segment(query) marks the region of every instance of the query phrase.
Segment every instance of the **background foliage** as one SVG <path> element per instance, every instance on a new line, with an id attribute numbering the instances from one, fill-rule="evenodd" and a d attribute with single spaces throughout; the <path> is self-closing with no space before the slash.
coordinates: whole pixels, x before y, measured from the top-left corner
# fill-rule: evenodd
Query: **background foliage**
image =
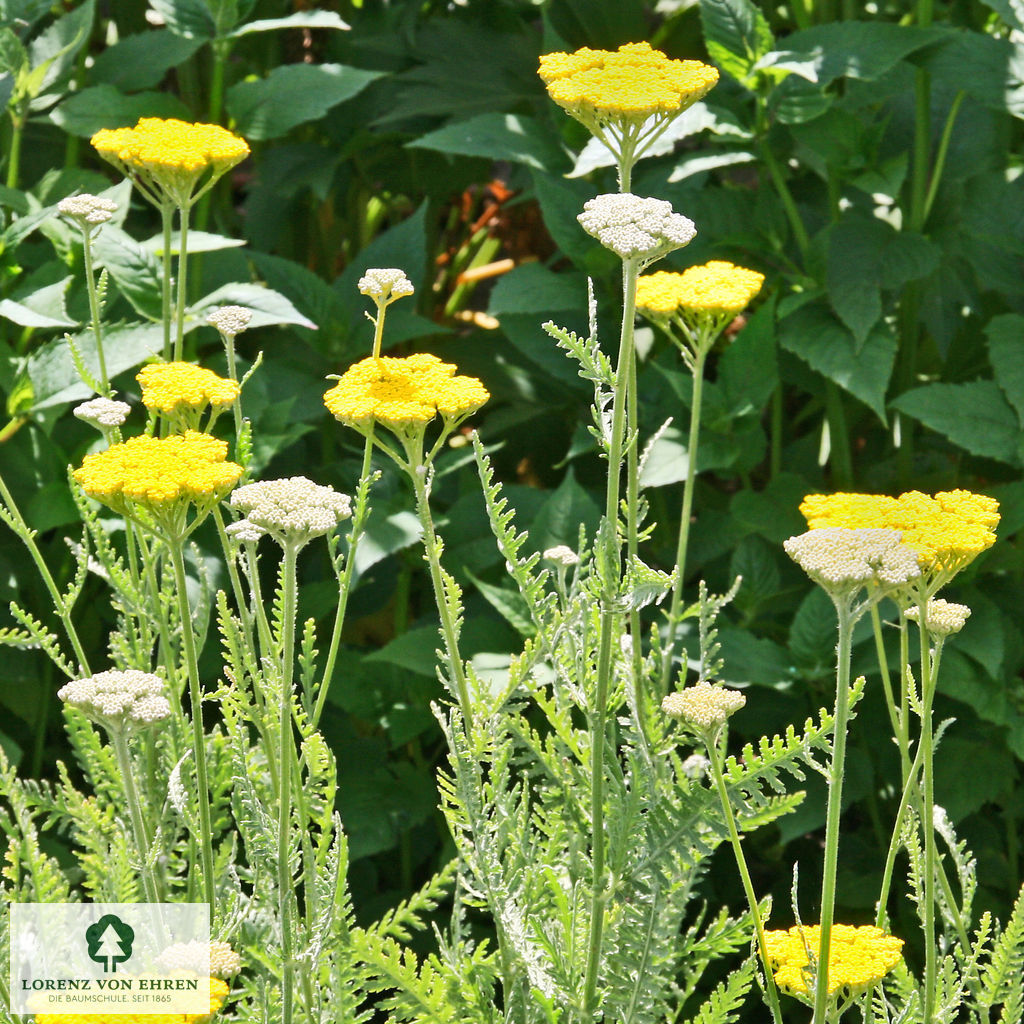
<path id="1" fill-rule="evenodd" d="M 784 729 L 829 702 L 835 635 L 829 603 L 784 555 L 780 541 L 803 528 L 796 505 L 807 491 L 971 488 L 998 496 L 1004 509 L 999 544 L 958 581 L 953 597 L 974 609 L 967 628 L 943 658 L 941 715 L 959 720 L 938 758 L 937 798 L 979 859 L 980 903 L 1006 918 L 1023 869 L 1016 789 L 1024 756 L 1022 560 L 1014 535 L 1024 523 L 1024 273 L 1024 187 L 1019 146 L 1024 105 L 1024 11 L 1010 0 L 862 4 L 824 0 L 755 5 L 745 0 L 486 0 L 296 4 L 275 0 L 141 0 L 114 4 L 0 0 L 0 75 L 6 183 L 0 190 L 0 384 L 7 413 L 0 435 L 4 473 L 59 579 L 73 564 L 65 541 L 79 519 L 64 479 L 94 439 L 68 412 L 82 398 L 63 337 L 88 319 L 77 241 L 52 215 L 55 202 L 76 189 L 103 191 L 111 181 L 85 141 L 92 132 L 152 115 L 223 121 L 250 140 L 254 153 L 197 213 L 190 355 L 218 370 L 218 344 L 200 311 L 233 300 L 264 310 L 263 326 L 240 339 L 244 365 L 264 353 L 246 396 L 257 439 L 256 472 L 300 474 L 352 491 L 361 447 L 321 409 L 324 378 L 366 354 L 372 336 L 354 283 L 367 266 L 403 266 L 418 292 L 389 313 L 388 341 L 400 352 L 432 350 L 484 380 L 494 397 L 477 424 L 534 550 L 575 541 L 598 520 L 600 468 L 587 427 L 590 390 L 539 326 L 548 319 L 584 331 L 587 275 L 594 279 L 607 338 L 614 336 L 618 265 L 574 221 L 586 199 L 614 188 L 614 172 L 578 126 L 548 101 L 535 70 L 540 52 L 647 39 L 673 56 L 710 59 L 723 79 L 657 156 L 638 166 L 633 191 L 669 200 L 698 224 L 697 240 L 668 260 L 675 270 L 711 258 L 732 259 L 768 274 L 763 302 L 711 363 L 689 570 L 720 591 L 740 572 L 745 580 L 720 634 L 728 681 L 764 691 L 732 723 L 737 742 Z M 356 912 L 369 915 L 407 896 L 451 850 L 434 777 L 445 744 L 428 705 L 441 694 L 434 673 L 435 615 L 403 482 L 383 464 L 324 731 L 339 757 L 338 803 L 349 839 Z M 467 448 L 455 446 L 441 459 L 435 491 L 449 566 L 467 591 L 464 645 L 480 673 L 502 674 L 530 625 L 491 538 Z M 871 741 L 888 730 L 869 631 L 857 636 L 854 670 L 869 680 L 853 733 L 839 901 L 847 920 L 868 919 L 894 808 L 895 752 Z M 641 329 L 641 431 L 649 437 L 671 418 L 645 469 L 655 521 L 649 561 L 670 566 L 685 463 L 683 431 L 691 381 L 668 343 Z M 37 650 L 6 650 L 0 685 L 0 743 L 25 774 L 52 776 L 65 751 L 53 700 L 58 682 Z M 149 303 L 157 249 L 104 230 L 113 315 L 123 326 L 107 340 L 122 395 L 137 395 L 134 373 L 159 335 Z M 778 867 L 797 858 L 814 870 L 825 792 L 809 777 L 805 803 L 755 838 L 755 887 L 785 906 L 790 879 Z M 21 547 L 0 535 L 0 594 L 45 617 L 49 602 Z M 328 611 L 334 587 L 328 566 L 305 563 L 300 600 L 304 616 Z M 703 893 L 713 906 L 741 902 L 732 864 L 723 859 Z M 85 633 L 100 651 L 111 619 L 107 607 L 86 601 Z M 160 228 L 137 199 L 127 215 L 137 238 Z M 222 290 L 234 280 L 268 285 L 268 290 Z"/>

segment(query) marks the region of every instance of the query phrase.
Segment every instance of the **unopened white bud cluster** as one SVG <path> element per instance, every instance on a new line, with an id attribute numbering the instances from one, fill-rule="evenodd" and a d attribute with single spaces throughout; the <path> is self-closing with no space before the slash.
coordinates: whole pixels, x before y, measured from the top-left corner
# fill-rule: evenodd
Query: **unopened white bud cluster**
<path id="1" fill-rule="evenodd" d="M 380 305 L 386 305 L 402 297 L 412 295 L 415 288 L 402 269 L 394 268 L 373 268 L 367 270 L 358 282 L 358 289 L 360 293 L 373 299 Z"/>
<path id="2" fill-rule="evenodd" d="M 784 541 L 785 550 L 815 582 L 831 593 L 848 592 L 873 582 L 889 587 L 895 587 L 920 577 L 920 568 L 916 552 L 902 542 L 902 533 L 897 530 L 870 528 L 849 529 L 828 527 L 812 530 Z"/>
<path id="3" fill-rule="evenodd" d="M 550 561 L 563 568 L 569 568 L 579 563 L 579 556 L 569 547 L 565 545 L 558 545 L 543 551 L 542 558 L 547 561 Z"/>
<path id="4" fill-rule="evenodd" d="M 282 545 L 302 545 L 317 537 L 332 531 L 338 523 L 351 515 L 351 499 L 328 486 L 319 485 L 301 476 L 282 479 L 256 482 L 244 485 L 232 492 L 231 505 L 244 513 L 248 522 L 263 529 Z"/>
<path id="5" fill-rule="evenodd" d="M 670 716 L 679 718 L 697 729 L 705 730 L 724 723 L 730 715 L 741 709 L 746 703 L 746 697 L 739 692 L 702 680 L 693 685 L 668 695 L 663 699 L 662 710 Z"/>
<path id="6" fill-rule="evenodd" d="M 971 609 L 966 605 L 949 602 L 940 598 L 928 599 L 926 610 L 926 627 L 929 633 L 942 638 L 958 632 L 962 629 L 971 613 Z M 905 611 L 906 617 L 914 622 L 919 621 L 919 607 L 911 607 Z"/>
<path id="7" fill-rule="evenodd" d="M 252 311 L 248 308 L 236 305 L 230 305 L 217 308 L 207 316 L 207 323 L 213 326 L 223 335 L 230 337 L 234 337 L 246 330 L 252 318 Z"/>
<path id="8" fill-rule="evenodd" d="M 72 412 L 76 417 L 98 428 L 122 426 L 132 408 L 126 403 L 98 396 L 75 407 Z"/>
<path id="9" fill-rule="evenodd" d="M 58 691 L 58 696 L 67 704 L 81 711 L 92 720 L 111 729 L 123 728 L 134 729 L 163 720 L 171 715 L 171 706 L 165 694 L 165 684 L 159 676 L 136 670 L 111 670 L 69 682 Z"/>
<path id="10" fill-rule="evenodd" d="M 689 243 L 696 234 L 695 226 L 689 218 L 674 212 L 670 203 L 650 197 L 641 197 L 628 193 L 601 194 L 585 203 L 583 212 L 577 218 L 584 230 L 622 258 L 641 258 L 648 263 Z"/>
<path id="11" fill-rule="evenodd" d="M 215 941 L 207 943 L 199 940 L 192 940 L 186 943 L 176 943 L 164 949 L 156 959 L 160 967 L 167 971 L 181 970 L 216 978 L 225 979 L 238 973 L 241 969 L 241 958 L 228 943 Z"/>
<path id="12" fill-rule="evenodd" d="M 710 765 L 710 760 L 702 754 L 694 753 L 687 757 L 682 763 L 681 768 L 684 775 L 690 779 L 697 779 L 705 776 Z"/>
<path id="13" fill-rule="evenodd" d="M 62 215 L 79 222 L 83 225 L 97 225 L 107 222 L 118 209 L 117 204 L 110 200 L 87 193 L 80 193 L 61 200 L 57 205 L 58 212 Z"/>
<path id="14" fill-rule="evenodd" d="M 262 527 L 248 519 L 242 519 L 225 527 L 225 532 L 236 541 L 243 543 L 248 542 L 253 543 L 258 542 L 261 537 L 265 535 L 267 531 Z"/>

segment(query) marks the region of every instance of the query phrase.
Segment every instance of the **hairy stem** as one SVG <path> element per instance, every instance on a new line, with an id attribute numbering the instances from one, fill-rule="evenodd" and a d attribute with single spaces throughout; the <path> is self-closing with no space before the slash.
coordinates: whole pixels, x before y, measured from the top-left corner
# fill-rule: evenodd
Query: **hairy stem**
<path id="1" fill-rule="evenodd" d="M 109 732 L 124 785 L 125 793 L 129 808 L 136 844 L 142 861 L 140 870 L 147 901 L 153 903 L 160 903 L 159 888 L 148 861 L 151 843 L 145 824 L 140 799 L 135 784 L 132 764 L 125 735 L 118 728 Z"/>

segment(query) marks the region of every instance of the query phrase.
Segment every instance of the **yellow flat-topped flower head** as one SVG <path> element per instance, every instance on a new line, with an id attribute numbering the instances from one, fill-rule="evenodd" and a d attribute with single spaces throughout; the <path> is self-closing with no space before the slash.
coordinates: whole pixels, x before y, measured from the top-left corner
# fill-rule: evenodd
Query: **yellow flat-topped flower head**
<path id="1" fill-rule="evenodd" d="M 246 141 L 219 125 L 185 122 L 177 119 L 141 118 L 134 128 L 103 129 L 92 136 L 92 145 L 102 157 L 138 182 L 149 199 L 157 201 L 161 192 L 180 207 L 187 207 L 198 197 L 196 190 L 202 180 L 202 192 L 228 170 L 250 154 Z"/>
<path id="2" fill-rule="evenodd" d="M 806 496 L 800 507 L 811 530 L 832 526 L 847 529 L 880 528 L 900 531 L 903 543 L 915 551 L 923 574 L 928 578 L 930 590 L 935 590 L 995 543 L 995 529 L 999 521 L 998 500 L 963 490 L 955 490 L 930 496 L 918 491 L 905 492 L 898 497 L 840 492 L 832 495 L 814 494 Z"/>
<path id="3" fill-rule="evenodd" d="M 540 58 L 539 74 L 553 100 L 584 123 L 593 122 L 604 124 L 642 123 L 652 116 L 659 115 L 671 119 L 700 99 L 717 83 L 719 75 L 716 69 L 699 61 L 671 59 L 645 42 L 624 45 L 613 51 L 584 48 L 572 53 L 557 52 L 544 55 Z"/>
<path id="4" fill-rule="evenodd" d="M 764 281 L 764 274 L 724 261 L 711 261 L 706 264 L 692 267 L 681 273 L 662 271 L 640 277 L 637 286 L 637 309 L 652 319 L 669 319 L 678 316 L 695 323 L 705 320 L 728 322 L 745 309 L 760 290 Z"/>
<path id="5" fill-rule="evenodd" d="M 878 928 L 867 926 L 834 925 L 831 930 L 827 989 L 830 996 L 841 994 L 846 997 L 863 993 L 878 983 L 902 961 L 903 940 L 887 935 Z M 787 930 L 767 930 L 765 936 L 768 956 L 777 985 L 789 994 L 799 997 L 811 997 L 813 980 L 808 950 L 816 957 L 820 951 L 820 927 L 816 926 L 795 926 Z"/>
<path id="6" fill-rule="evenodd" d="M 181 421 L 182 426 L 196 427 L 201 413 L 209 406 L 218 411 L 229 406 L 239 398 L 240 387 L 237 381 L 220 377 L 210 370 L 185 362 L 148 363 L 135 377 L 142 387 L 142 402 L 150 411 L 160 413 Z"/>
<path id="7" fill-rule="evenodd" d="M 115 1021 L 119 1024 L 202 1024 L 212 1019 L 222 1008 L 229 992 L 229 986 L 220 978 L 209 977 L 210 1008 L 208 1013 L 173 1013 L 151 1014 L 140 1013 L 118 1014 L 35 1013 L 34 1018 L 36 1024 L 110 1024 Z"/>
<path id="8" fill-rule="evenodd" d="M 456 374 L 456 366 L 429 354 L 418 354 L 404 358 L 370 357 L 355 363 L 324 396 L 325 406 L 339 421 L 363 431 L 377 422 L 404 437 L 419 432 L 439 414 L 448 428 L 479 409 L 491 397 L 478 379 Z"/>
<path id="9" fill-rule="evenodd" d="M 209 435 L 187 430 L 185 434 L 159 438 L 143 435 L 113 446 L 102 452 L 86 455 L 82 465 L 73 475 L 87 495 L 123 514 L 136 516 L 140 510 L 167 532 L 180 535 L 189 505 L 194 505 L 200 519 L 236 485 L 242 474 L 242 466 L 226 461 L 227 443 Z"/>

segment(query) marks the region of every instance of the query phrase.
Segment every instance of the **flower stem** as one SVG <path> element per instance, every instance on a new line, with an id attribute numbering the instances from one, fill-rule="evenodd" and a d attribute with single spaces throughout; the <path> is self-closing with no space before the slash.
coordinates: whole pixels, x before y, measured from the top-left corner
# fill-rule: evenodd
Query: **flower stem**
<path id="1" fill-rule="evenodd" d="M 161 217 L 163 239 L 161 300 L 162 304 L 163 338 L 163 358 L 165 362 L 170 361 L 171 357 L 172 284 L 171 267 L 171 258 L 174 205 L 162 200 L 159 205 Z"/>
<path id="2" fill-rule="evenodd" d="M 212 845 L 212 833 L 201 694 L 197 656 L 190 609 L 187 594 L 187 585 L 181 540 L 174 540 L 168 544 L 174 572 L 182 635 L 188 678 L 193 734 L 193 747 L 195 760 L 201 835 L 200 842 L 205 900 L 209 904 L 211 923 L 215 918 L 214 863 Z"/>
<path id="3" fill-rule="evenodd" d="M 742 846 L 722 769 L 722 758 L 717 741 L 707 742 L 708 754 L 716 787 L 729 830 L 730 838 L 755 928 L 759 953 L 766 979 L 766 984 L 773 1021 L 777 1024 L 781 1024 L 782 1018 L 774 977 L 769 959 L 758 902 L 753 887 Z"/>
<path id="4" fill-rule="evenodd" d="M 436 535 L 429 506 L 428 466 L 422 463 L 423 438 L 421 433 L 418 440 L 418 451 L 414 451 L 411 444 L 406 448 L 409 459 L 409 473 L 414 487 L 417 509 L 424 533 L 425 558 L 428 564 L 448 656 L 449 668 L 467 733 L 471 733 L 473 722 L 468 685 L 458 643 L 458 632 L 449 606 L 440 559 L 442 546 Z"/>
<path id="5" fill-rule="evenodd" d="M 673 664 L 675 641 L 682 605 L 682 594 L 698 454 L 704 368 L 709 345 L 705 344 L 703 339 L 698 339 L 692 370 L 693 385 L 687 456 L 687 468 L 683 494 L 675 562 L 677 575 L 673 586 L 668 616 L 669 634 L 661 666 L 661 692 L 667 693 Z"/>
<path id="6" fill-rule="evenodd" d="M 849 714 L 849 687 L 851 640 L 854 618 L 849 600 L 840 596 L 835 599 L 838 622 L 837 683 L 833 738 L 833 748 L 826 819 L 825 848 L 820 913 L 820 943 L 815 982 L 813 1024 L 825 1024 L 827 1017 L 828 989 L 828 973 L 831 933 L 833 925 L 843 781 L 845 767 L 846 737 Z"/>
<path id="7" fill-rule="evenodd" d="M 177 327 L 174 354 L 175 361 L 180 361 L 183 357 L 184 314 L 187 301 L 187 237 L 190 208 L 182 205 L 179 209 L 179 224 L 180 228 L 179 249 L 177 268 L 177 298 L 175 311 Z"/>
<path id="8" fill-rule="evenodd" d="M 10 112 L 12 128 L 8 157 L 6 181 L 6 187 L 10 189 L 16 189 L 18 184 L 20 165 L 21 144 L 25 123 L 25 115 L 16 113 L 12 107 Z"/>
<path id="9" fill-rule="evenodd" d="M 111 730 L 110 735 L 122 777 L 135 837 L 141 860 L 140 870 L 147 901 L 153 903 L 160 903 L 159 889 L 149 863 L 149 854 L 151 842 L 147 832 L 137 789 L 135 785 L 132 765 L 126 738 L 119 729 Z"/>
<path id="10" fill-rule="evenodd" d="M 291 779 L 296 760 L 292 725 L 292 711 L 291 704 L 293 671 L 295 623 L 297 607 L 296 564 L 297 551 L 294 545 L 287 543 L 284 547 L 283 574 L 283 623 L 281 691 L 279 713 L 280 778 L 278 834 L 278 889 L 282 944 L 282 1024 L 291 1024 L 294 977 L 291 909 L 293 879 L 289 864 L 291 809 Z"/>
<path id="11" fill-rule="evenodd" d="M 934 1014 L 936 991 L 935 883 L 936 861 L 935 831 L 933 821 L 934 795 L 932 705 L 935 689 L 935 680 L 932 675 L 931 664 L 930 639 L 927 627 L 927 596 L 920 594 L 918 626 L 920 645 L 921 703 L 921 751 L 923 756 L 922 773 L 922 826 L 924 841 L 924 940 L 925 949 L 924 1020 L 931 1021 Z"/>
<path id="12" fill-rule="evenodd" d="M 86 224 L 82 229 L 83 239 L 83 258 L 93 332 L 96 344 L 102 392 L 105 396 L 110 397 L 111 393 L 109 378 L 104 355 L 102 341 L 99 306 L 95 278 L 94 279 L 90 227 Z"/>

